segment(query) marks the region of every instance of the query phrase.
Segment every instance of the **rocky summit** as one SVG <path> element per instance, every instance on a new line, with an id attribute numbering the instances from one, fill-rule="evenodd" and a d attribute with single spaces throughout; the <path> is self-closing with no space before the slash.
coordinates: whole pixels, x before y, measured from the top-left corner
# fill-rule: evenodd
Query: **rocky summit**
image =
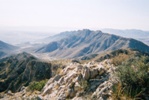
<path id="1" fill-rule="evenodd" d="M 33 93 L 27 91 L 27 88 L 23 88 L 20 92 L 15 93 L 9 92 L 3 96 L 3 98 L 11 100 L 12 99 L 16 99 L 20 98 L 20 100 L 23 99 L 28 99 L 47 100 L 64 100 L 68 99 L 77 100 L 100 100 L 109 98 L 112 92 L 111 89 L 116 80 L 113 76 L 114 71 L 115 69 L 111 63 L 110 64 L 110 60 L 104 60 L 104 61 L 99 63 L 92 61 L 94 62 L 83 63 L 85 64 L 80 64 L 76 62 L 69 63 L 65 68 L 59 71 L 59 74 L 56 74 L 54 77 L 50 78 L 44 87 L 41 92 L 36 91 L 32 92 Z"/>
<path id="2" fill-rule="evenodd" d="M 43 99 L 53 98 L 56 100 L 64 100 L 68 98 L 71 99 L 76 100 L 80 100 L 91 99 L 89 100 L 98 99 L 102 99 L 109 98 L 111 91 L 110 92 L 113 83 L 114 83 L 115 80 L 112 77 L 114 71 L 114 67 L 111 65 L 109 60 L 106 60 L 100 63 L 90 62 L 86 64 L 82 64 L 74 63 L 69 64 L 66 68 L 61 71 L 59 75 L 57 75 L 49 80 L 43 89 L 42 93 L 40 97 Z"/>

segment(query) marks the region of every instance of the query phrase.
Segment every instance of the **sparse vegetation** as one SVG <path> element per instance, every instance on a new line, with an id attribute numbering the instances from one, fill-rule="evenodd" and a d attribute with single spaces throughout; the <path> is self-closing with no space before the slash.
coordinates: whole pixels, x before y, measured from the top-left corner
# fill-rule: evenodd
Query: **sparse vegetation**
<path id="1" fill-rule="evenodd" d="M 121 54 L 117 56 L 113 58 L 112 57 L 112 62 L 115 66 L 123 64 L 121 63 L 123 62 L 129 58 L 129 55 L 125 54 Z"/>
<path id="2" fill-rule="evenodd" d="M 49 63 L 41 61 L 33 56 L 27 53 L 22 53 L 14 55 L 13 55 L 9 57 L 4 58 L 0 60 L 0 65 L 1 63 L 0 70 L 0 81 L 2 80 L 4 81 L 0 82 L 0 92 L 6 91 L 7 90 L 11 90 L 12 92 L 16 92 L 20 91 L 22 86 L 28 86 L 31 82 L 35 81 L 39 81 L 51 78 L 52 74 L 52 68 L 51 63 Z"/>
<path id="3" fill-rule="evenodd" d="M 43 81 L 35 82 L 35 81 L 30 83 L 28 87 L 29 90 L 34 91 L 34 90 L 41 91 L 45 85 L 48 80 L 41 80 Z"/>
<path id="4" fill-rule="evenodd" d="M 64 69 L 69 62 L 70 64 L 70 60 L 53 60 L 55 61 L 51 61 L 52 67 L 52 76 L 56 75 L 57 74 L 61 74 L 62 69 Z"/>
<path id="5" fill-rule="evenodd" d="M 116 74 L 119 80 L 119 82 L 113 86 L 113 95 L 112 95 L 114 100 L 118 99 L 119 100 L 123 99 L 121 98 L 130 99 L 145 99 L 145 97 L 149 95 L 149 57 L 147 56 L 143 56 L 139 57 L 135 57 L 130 59 L 126 62 L 120 66 L 118 66 L 117 72 Z"/>
<path id="6" fill-rule="evenodd" d="M 128 56 L 130 57 L 132 55 L 136 52 L 134 51 L 133 51 L 130 49 L 118 49 L 118 50 L 106 52 L 106 53 L 99 54 L 97 55 L 93 58 L 92 59 L 93 60 L 99 62 L 100 62 L 106 59 L 113 59 L 113 63 L 115 60 L 117 65 L 117 58 L 119 61 L 118 63 L 121 62 L 120 63 L 124 60 L 126 59 L 121 60 L 123 59 L 120 59 L 120 60 L 119 59 L 121 55 L 124 59 L 127 55 Z M 128 57 L 126 58 L 127 60 Z M 90 60 L 91 60 L 91 59 L 90 59 Z"/>
<path id="7" fill-rule="evenodd" d="M 88 84 L 87 80 L 81 80 L 81 84 L 80 84 L 83 89 L 86 90 L 89 88 L 89 84 Z"/>

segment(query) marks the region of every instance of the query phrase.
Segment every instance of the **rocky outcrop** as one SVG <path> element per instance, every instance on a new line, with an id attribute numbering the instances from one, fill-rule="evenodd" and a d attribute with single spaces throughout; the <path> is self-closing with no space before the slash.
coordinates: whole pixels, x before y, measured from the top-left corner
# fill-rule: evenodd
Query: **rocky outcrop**
<path id="1" fill-rule="evenodd" d="M 84 80 L 88 80 L 90 77 L 90 72 L 89 68 L 85 66 L 82 70 L 83 70 L 82 73 L 83 78 Z"/>
<path id="2" fill-rule="evenodd" d="M 29 91 L 27 91 L 27 87 L 23 87 L 20 92 L 14 93 L 12 93 L 9 89 L 9 91 L 5 93 L 1 93 L 0 96 L 0 100 L 43 100 L 39 97 L 41 96 L 37 96 L 41 93 L 38 91 L 33 91 L 35 92 Z"/>
<path id="3" fill-rule="evenodd" d="M 26 91 L 26 87 L 21 88 L 20 92 L 14 93 L 10 92 L 10 91 L 2 95 L 1 93 L 1 98 L 5 98 L 8 100 L 17 99 L 15 98 L 26 99 L 48 100 L 64 100 L 68 99 L 77 100 L 107 100 L 111 95 L 112 91 L 111 89 L 115 81 L 115 79 L 113 76 L 113 74 L 115 70 L 109 60 L 105 60 L 105 61 L 98 63 L 100 62 L 91 62 L 83 64 L 78 63 L 74 62 L 68 64 L 65 68 L 60 70 L 58 74 L 49 79 L 45 86 L 44 87 L 41 92 L 37 91 L 32 92 Z"/>
<path id="4" fill-rule="evenodd" d="M 114 78 L 112 78 L 113 73 L 114 71 L 113 67 L 109 62 L 108 60 L 103 61 L 105 62 L 100 63 L 96 63 L 94 62 L 86 64 L 72 63 L 68 66 L 62 70 L 60 75 L 57 75 L 49 80 L 43 89 L 41 95 L 40 94 L 41 99 L 49 100 L 47 99 L 50 98 L 55 98 L 52 100 L 64 100 L 68 98 L 70 99 L 77 100 L 81 100 L 85 99 L 86 96 L 91 95 L 87 98 L 96 100 L 108 98 L 111 94 L 111 88 L 114 82 Z"/>

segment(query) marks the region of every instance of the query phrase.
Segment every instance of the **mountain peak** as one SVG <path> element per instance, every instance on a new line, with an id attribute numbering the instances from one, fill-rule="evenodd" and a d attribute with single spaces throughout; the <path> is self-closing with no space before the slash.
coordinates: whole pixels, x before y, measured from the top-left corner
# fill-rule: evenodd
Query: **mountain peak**
<path id="1" fill-rule="evenodd" d="M 92 31 L 89 29 L 84 29 L 81 31 L 90 32 Z"/>
<path id="2" fill-rule="evenodd" d="M 103 33 L 102 32 L 98 30 L 99 31 L 92 31 L 88 29 L 85 29 L 76 31 L 68 32 L 67 33 L 67 37 L 63 38 L 60 39 L 53 42 L 50 42 L 46 45 L 42 47 L 35 51 L 42 53 L 49 53 L 50 56 L 58 57 L 62 58 L 66 57 L 67 58 L 71 58 L 78 57 L 90 54 L 96 54 L 108 51 L 120 49 L 124 48 L 125 49 L 129 48 L 134 49 L 141 50 L 139 51 L 145 52 L 149 52 L 149 47 L 141 42 L 136 40 L 132 40 L 127 38 L 125 38 L 111 34 Z M 56 36 L 58 37 L 60 35 L 61 37 L 62 33 Z M 53 49 L 51 48 L 56 47 Z"/>

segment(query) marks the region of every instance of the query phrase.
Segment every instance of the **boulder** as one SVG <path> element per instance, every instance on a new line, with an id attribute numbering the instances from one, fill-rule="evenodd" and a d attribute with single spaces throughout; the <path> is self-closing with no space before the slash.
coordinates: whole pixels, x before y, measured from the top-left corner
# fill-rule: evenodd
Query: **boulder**
<path id="1" fill-rule="evenodd" d="M 54 81 L 58 81 L 61 77 L 61 75 L 56 75 L 53 80 Z"/>
<path id="2" fill-rule="evenodd" d="M 98 75 L 99 74 L 101 76 L 106 73 L 106 70 L 102 68 L 100 68 L 99 71 Z"/>
<path id="3" fill-rule="evenodd" d="M 75 91 L 79 92 L 83 89 L 82 88 L 78 82 L 76 82 L 74 88 Z"/>
<path id="4" fill-rule="evenodd" d="M 82 74 L 79 74 L 77 78 L 76 76 L 76 80 L 74 81 L 79 82 L 81 81 L 83 77 Z"/>
<path id="5" fill-rule="evenodd" d="M 7 93 L 7 95 L 13 96 L 14 95 L 11 91 L 10 89 Z"/>
<path id="6" fill-rule="evenodd" d="M 69 98 L 73 98 L 76 94 L 77 93 L 73 90 L 75 89 L 71 89 L 69 88 L 66 92 L 66 97 Z"/>
<path id="7" fill-rule="evenodd" d="M 83 66 L 82 65 L 78 65 L 76 69 L 77 72 L 80 72 L 82 70 Z"/>
<path id="8" fill-rule="evenodd" d="M 99 72 L 98 73 L 98 69 L 94 69 L 92 70 L 91 70 L 90 74 L 90 78 L 92 78 L 92 79 L 96 77 L 97 76 Z"/>
<path id="9" fill-rule="evenodd" d="M 83 79 L 88 80 L 90 77 L 90 69 L 88 67 L 84 67 L 82 73 Z"/>

